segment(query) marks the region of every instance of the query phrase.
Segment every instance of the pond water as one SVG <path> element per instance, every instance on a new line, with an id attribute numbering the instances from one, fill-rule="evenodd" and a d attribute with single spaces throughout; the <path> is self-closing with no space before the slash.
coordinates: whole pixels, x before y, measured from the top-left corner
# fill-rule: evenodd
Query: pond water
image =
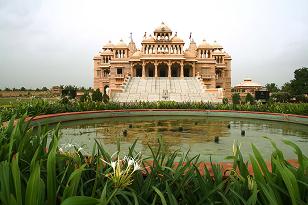
<path id="1" fill-rule="evenodd" d="M 156 149 L 158 145 L 157 140 L 160 136 L 164 144 L 164 151 L 171 152 L 177 150 L 184 153 L 190 150 L 189 155 L 190 157 L 200 154 L 200 160 L 204 161 L 208 161 L 211 157 L 213 161 L 225 161 L 226 156 L 232 155 L 232 145 L 236 140 L 241 146 L 242 155 L 247 159 L 252 152 L 251 147 L 251 143 L 255 144 L 266 159 L 269 159 L 273 149 L 271 144 L 267 137 L 273 140 L 283 152 L 286 158 L 292 159 L 297 158 L 292 149 L 281 141 L 285 139 L 295 143 L 301 148 L 305 155 L 308 155 L 308 126 L 298 124 L 269 121 L 238 118 L 212 117 L 188 116 L 151 116 L 149 117 L 132 117 L 106 118 L 68 122 L 62 123 L 60 145 L 65 149 L 70 149 L 70 145 L 74 145 L 82 147 L 83 152 L 92 153 L 92 148 L 95 143 L 94 139 L 97 139 L 110 154 L 114 153 L 117 149 L 117 141 L 120 142 L 122 155 L 127 153 L 129 148 L 137 138 L 136 151 L 141 152 L 143 156 L 150 156 L 149 145 Z M 219 143 L 215 142 L 215 137 L 219 137 Z M 243 129 L 245 132 L 245 136 L 240 135 Z"/>

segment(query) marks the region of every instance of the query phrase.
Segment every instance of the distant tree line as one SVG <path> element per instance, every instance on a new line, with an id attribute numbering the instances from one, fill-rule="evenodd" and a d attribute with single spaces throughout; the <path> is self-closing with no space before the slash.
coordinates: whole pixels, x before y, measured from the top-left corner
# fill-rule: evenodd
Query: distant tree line
<path id="1" fill-rule="evenodd" d="M 270 99 L 275 102 L 303 102 L 307 103 L 308 101 L 308 69 L 307 67 L 303 67 L 294 71 L 294 79 L 293 79 L 281 86 L 281 88 L 274 83 L 269 83 L 265 85 L 266 89 L 271 93 L 271 95 Z"/>

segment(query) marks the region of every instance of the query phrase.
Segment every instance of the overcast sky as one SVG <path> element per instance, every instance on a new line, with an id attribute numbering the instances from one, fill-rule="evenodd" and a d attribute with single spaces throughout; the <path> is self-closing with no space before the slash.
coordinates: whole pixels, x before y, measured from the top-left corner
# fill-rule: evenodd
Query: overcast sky
<path id="1" fill-rule="evenodd" d="M 294 70 L 303 66 L 308 66 L 308 0 L 200 0 L 178 1 L 156 0 L 150 1 L 142 0 L 138 1 L 126 0 L 0 0 L 0 88 L 11 87 L 19 88 L 23 86 L 27 88 L 46 87 L 62 84 L 69 84 L 88 87 L 93 85 L 93 57 L 109 39 L 115 44 L 122 38 L 127 44 L 129 40 L 129 33 L 133 32 L 133 38 L 139 48 L 144 32 L 150 33 L 163 21 L 188 44 L 190 31 L 195 41 L 199 44 L 204 38 L 209 42 L 217 40 L 232 57 L 232 87 L 247 77 L 263 84 L 270 82 L 274 82 L 280 85 L 292 79 Z"/>

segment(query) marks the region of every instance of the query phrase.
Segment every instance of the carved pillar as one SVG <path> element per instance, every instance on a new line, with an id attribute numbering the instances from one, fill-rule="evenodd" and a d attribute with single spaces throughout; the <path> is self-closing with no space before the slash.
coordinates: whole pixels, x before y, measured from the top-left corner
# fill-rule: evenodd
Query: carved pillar
<path id="1" fill-rule="evenodd" d="M 145 62 L 143 60 L 142 65 L 142 79 L 145 79 Z"/>
<path id="2" fill-rule="evenodd" d="M 171 78 L 171 62 L 169 60 L 168 65 L 168 78 Z"/>
<path id="3" fill-rule="evenodd" d="M 194 61 L 192 65 L 193 69 L 193 77 L 195 77 L 195 63 Z"/>
<path id="4" fill-rule="evenodd" d="M 183 61 L 181 61 L 180 66 L 181 66 L 180 69 L 180 78 L 184 78 L 184 74 L 183 65 Z"/>
<path id="5" fill-rule="evenodd" d="M 130 73 L 131 77 L 135 77 L 133 75 L 133 63 L 131 63 L 131 69 Z"/>
<path id="6" fill-rule="evenodd" d="M 157 70 L 158 68 L 157 69 L 158 64 L 155 60 L 154 64 L 155 66 L 155 70 L 154 77 L 157 78 L 158 76 Z"/>

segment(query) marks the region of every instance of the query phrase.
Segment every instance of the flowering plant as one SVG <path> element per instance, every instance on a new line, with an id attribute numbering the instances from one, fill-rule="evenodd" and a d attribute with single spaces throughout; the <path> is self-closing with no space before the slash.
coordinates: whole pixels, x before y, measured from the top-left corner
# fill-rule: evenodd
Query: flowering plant
<path id="1" fill-rule="evenodd" d="M 117 160 L 109 162 L 104 161 L 106 160 L 101 159 L 102 161 L 112 167 L 112 172 L 107 174 L 106 176 L 113 182 L 115 188 L 124 188 L 132 184 L 133 179 L 132 177 L 134 172 L 139 171 L 137 170 L 142 170 L 142 167 L 140 166 L 141 162 L 140 156 L 138 153 L 137 157 L 133 158 L 134 157 L 124 156 L 123 160 L 118 157 Z"/>

